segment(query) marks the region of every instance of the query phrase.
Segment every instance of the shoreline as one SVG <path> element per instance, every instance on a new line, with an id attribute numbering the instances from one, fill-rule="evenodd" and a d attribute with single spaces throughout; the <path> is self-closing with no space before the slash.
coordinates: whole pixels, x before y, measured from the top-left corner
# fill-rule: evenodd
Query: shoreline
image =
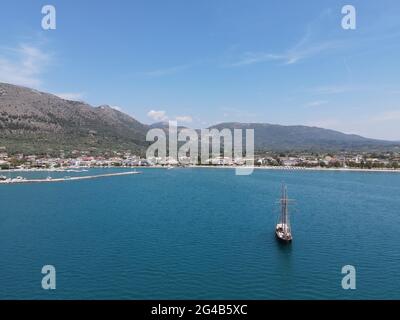
<path id="1" fill-rule="evenodd" d="M 73 167 L 61 169 L 42 169 L 38 168 L 26 169 L 10 169 L 0 170 L 0 176 L 2 172 L 6 173 L 19 172 L 49 172 L 47 173 L 56 172 L 73 172 L 75 173 L 86 172 L 91 169 L 139 169 L 149 169 L 153 168 L 160 169 L 183 169 L 187 168 L 196 169 L 201 168 L 210 169 L 247 169 L 252 168 L 255 170 L 276 170 L 299 171 L 316 171 L 349 172 L 373 172 L 396 173 L 400 173 L 400 169 L 391 169 L 385 168 L 381 169 L 377 168 L 368 169 L 356 168 L 334 168 L 312 167 L 304 167 L 282 166 L 226 166 L 220 165 L 212 166 L 214 165 L 179 166 L 173 166 L 171 167 L 159 165 L 155 165 L 153 166 L 137 166 L 123 167 L 119 166 L 97 167 Z M 113 173 L 110 175 L 117 175 L 117 173 Z"/>
<path id="2" fill-rule="evenodd" d="M 380 169 L 376 168 L 372 169 L 350 168 L 334 168 L 312 167 L 296 167 L 274 166 L 257 166 L 253 167 L 249 166 L 239 166 L 235 167 L 231 166 L 198 166 L 190 167 L 187 168 L 212 168 L 238 169 L 242 168 L 245 169 L 252 168 L 255 170 L 274 170 L 297 171 L 325 171 L 329 172 L 330 171 L 335 172 L 339 171 L 340 172 L 371 172 L 394 173 L 400 173 L 400 169 Z"/>

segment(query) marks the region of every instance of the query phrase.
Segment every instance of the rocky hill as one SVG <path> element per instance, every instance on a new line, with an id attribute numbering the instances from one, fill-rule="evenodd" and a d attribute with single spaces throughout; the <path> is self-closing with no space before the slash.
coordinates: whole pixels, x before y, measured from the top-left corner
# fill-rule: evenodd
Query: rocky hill
<path id="1" fill-rule="evenodd" d="M 96 150 L 100 151 L 109 150 L 142 150 L 146 147 L 145 137 L 148 127 L 125 114 L 106 105 L 93 107 L 83 102 L 65 100 L 51 94 L 41 92 L 27 88 L 0 83 L 0 146 L 5 146 L 9 152 L 48 152 L 62 150 L 68 151 L 76 149 L 83 150 Z"/>
<path id="2" fill-rule="evenodd" d="M 149 125 L 143 124 L 131 117 L 107 105 L 93 107 L 83 102 L 66 100 L 54 95 L 15 85 L 0 83 L 0 148 L 5 148 L 10 153 L 51 153 L 58 154 L 61 150 L 68 152 L 75 150 L 97 152 L 130 150 L 134 152 L 143 154 L 149 144 L 145 139 L 147 131 L 152 128 L 161 128 L 167 131 L 168 124 L 160 123 Z M 365 138 L 357 135 L 351 135 L 332 130 L 303 126 L 287 126 L 259 123 L 221 123 L 210 128 L 247 129 L 251 128 L 255 130 L 255 147 L 257 151 L 270 150 L 274 151 L 301 150 L 329 151 L 348 150 L 391 150 L 399 147 L 400 143 Z"/>

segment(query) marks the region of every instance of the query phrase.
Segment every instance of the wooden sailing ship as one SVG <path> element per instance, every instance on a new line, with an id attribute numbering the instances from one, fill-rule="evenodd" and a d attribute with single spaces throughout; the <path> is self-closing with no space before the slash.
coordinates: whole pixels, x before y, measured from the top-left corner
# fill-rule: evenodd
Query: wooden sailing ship
<path id="1" fill-rule="evenodd" d="M 281 208 L 280 213 L 280 214 L 276 227 L 275 233 L 278 240 L 285 243 L 290 243 L 292 240 L 292 234 L 289 214 L 288 205 L 291 200 L 289 199 L 288 198 L 287 192 L 287 188 L 284 184 L 282 187 L 282 195 L 280 200 L 279 200 Z"/>

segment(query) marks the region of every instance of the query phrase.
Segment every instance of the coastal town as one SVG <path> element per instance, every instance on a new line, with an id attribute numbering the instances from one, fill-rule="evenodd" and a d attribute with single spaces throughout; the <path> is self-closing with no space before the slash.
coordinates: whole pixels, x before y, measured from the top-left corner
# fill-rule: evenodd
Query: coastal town
<path id="1" fill-rule="evenodd" d="M 210 158 L 205 162 L 194 164 L 189 157 L 180 157 L 177 159 L 168 157 L 164 158 L 146 158 L 135 155 L 129 152 L 114 152 L 102 155 L 92 155 L 88 152 L 76 151 L 67 156 L 62 153 L 57 157 L 49 155 L 30 155 L 20 154 L 10 155 L 4 151 L 0 153 L 0 170 L 61 170 L 69 168 L 121 167 L 173 167 L 177 166 L 181 167 L 192 166 L 229 166 L 233 167 L 249 165 L 253 161 L 245 157 L 237 158 L 224 157 L 224 156 Z M 294 153 L 296 152 L 285 153 L 265 152 L 254 157 L 254 165 L 255 167 L 288 168 L 312 168 L 319 169 L 330 168 L 335 169 L 396 170 L 400 170 L 400 152 L 374 153 L 353 153 L 349 152 L 337 153 Z"/>

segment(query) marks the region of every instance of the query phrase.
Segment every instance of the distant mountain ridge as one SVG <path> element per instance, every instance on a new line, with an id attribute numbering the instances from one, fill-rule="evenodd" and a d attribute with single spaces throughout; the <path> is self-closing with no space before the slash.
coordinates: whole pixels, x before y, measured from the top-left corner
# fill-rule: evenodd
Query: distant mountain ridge
<path id="1" fill-rule="evenodd" d="M 8 152 L 13 153 L 19 152 L 26 153 L 59 153 L 59 151 L 88 150 L 93 152 L 118 151 L 129 150 L 143 154 L 149 144 L 145 138 L 149 129 L 156 128 L 167 129 L 167 123 L 159 123 L 151 125 L 146 125 L 123 113 L 107 105 L 93 107 L 83 102 L 66 100 L 54 95 L 15 85 L 0 83 L 0 147 L 5 147 Z M 286 126 L 257 123 L 237 123 L 232 122 L 218 124 L 210 128 L 247 129 L 251 128 L 255 130 L 255 149 L 279 151 L 292 150 L 326 150 L 330 151 L 341 150 L 381 150 L 399 147 L 400 143 L 365 138 L 360 136 L 346 134 L 332 130 L 303 126 Z"/>
<path id="2" fill-rule="evenodd" d="M 270 150 L 287 151 L 294 150 L 298 151 L 307 150 L 323 151 L 354 150 L 377 150 L 390 149 L 400 147 L 400 143 L 391 141 L 372 139 L 353 134 L 346 134 L 335 130 L 299 125 L 286 126 L 274 124 L 256 123 L 248 123 L 227 122 L 210 127 L 220 130 L 224 128 L 232 129 L 254 129 L 255 135 L 255 147 L 259 150 Z"/>

